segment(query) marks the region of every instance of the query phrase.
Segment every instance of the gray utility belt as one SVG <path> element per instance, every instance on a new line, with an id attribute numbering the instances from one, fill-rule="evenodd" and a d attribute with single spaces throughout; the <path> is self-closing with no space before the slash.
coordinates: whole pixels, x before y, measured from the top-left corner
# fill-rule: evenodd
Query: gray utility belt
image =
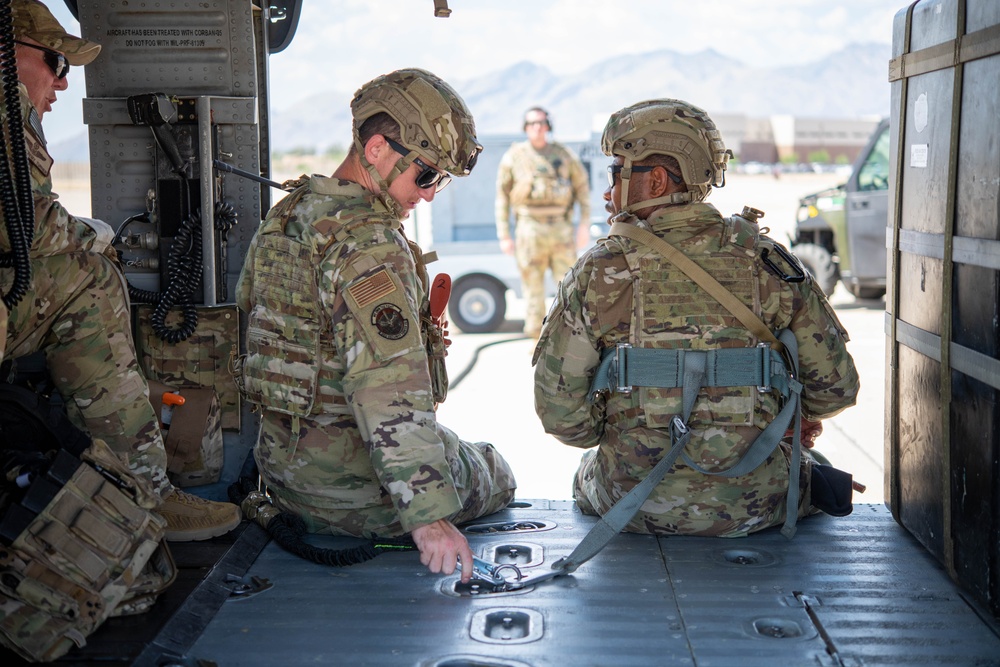
<path id="1" fill-rule="evenodd" d="M 591 398 L 601 391 L 611 391 L 628 394 L 636 387 L 678 388 L 684 387 L 685 363 L 694 361 L 694 356 L 703 358 L 705 375 L 702 383 L 704 387 L 755 386 L 762 394 L 775 389 L 786 398 L 789 394 L 789 372 L 781 355 L 766 343 L 761 343 L 756 347 L 703 350 L 649 348 L 634 348 L 626 342 L 605 350 L 591 385 Z"/>

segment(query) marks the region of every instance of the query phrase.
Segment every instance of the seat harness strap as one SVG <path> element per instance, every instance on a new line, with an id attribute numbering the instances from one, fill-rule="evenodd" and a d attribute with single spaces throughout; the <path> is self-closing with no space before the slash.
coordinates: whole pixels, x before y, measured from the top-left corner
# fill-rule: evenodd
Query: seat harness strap
<path id="1" fill-rule="evenodd" d="M 690 467 L 704 474 L 735 477 L 747 474 L 761 465 L 777 447 L 788 428 L 794 429 L 786 504 L 786 519 L 781 531 L 788 540 L 794 536 L 798 509 L 801 454 L 801 384 L 798 380 L 798 349 L 794 334 L 785 328 L 776 337 L 755 314 L 699 266 L 664 240 L 645 230 L 626 223 L 614 223 L 610 234 L 625 236 L 646 244 L 662 254 L 713 296 L 761 340 L 767 342 L 763 347 L 698 351 L 637 348 L 621 345 L 605 353 L 592 385 L 592 390 L 630 391 L 635 386 L 682 387 L 682 416 L 675 416 L 670 426 L 670 449 L 643 480 L 606 512 L 569 556 L 556 560 L 551 571 L 520 581 L 518 588 L 571 573 L 602 550 L 630 521 L 679 457 Z M 740 461 L 726 471 L 710 472 L 696 465 L 684 451 L 691 437 L 688 422 L 698 394 L 703 386 L 756 386 L 760 389 L 774 387 L 786 398 L 785 405 L 776 417 L 754 441 Z M 788 369 L 781 352 L 786 353 L 792 368 Z"/>

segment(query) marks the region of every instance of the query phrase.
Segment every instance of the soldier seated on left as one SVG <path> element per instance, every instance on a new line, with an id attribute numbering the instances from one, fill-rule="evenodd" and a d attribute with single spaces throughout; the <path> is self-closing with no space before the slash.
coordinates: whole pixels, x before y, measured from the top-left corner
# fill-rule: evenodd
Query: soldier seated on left
<path id="1" fill-rule="evenodd" d="M 57 91 L 66 90 L 69 65 L 87 65 L 98 56 L 101 46 L 67 33 L 44 5 L 34 0 L 13 0 L 11 4 L 22 116 L 34 204 L 34 239 L 30 249 L 31 283 L 25 296 L 7 311 L 0 303 L 0 316 L 6 320 L 6 333 L 0 359 L 16 359 L 42 350 L 54 385 L 64 398 L 70 419 L 93 437 L 105 440 L 135 473 L 149 480 L 163 501 L 157 512 L 167 521 L 166 539 L 174 541 L 205 540 L 231 531 L 241 520 L 240 508 L 230 503 L 213 502 L 175 489 L 166 477 L 167 456 L 145 378 L 141 375 L 130 330 L 128 301 L 116 253 L 110 244 L 114 233 L 105 222 L 74 217 L 59 204 L 49 176 L 53 161 L 48 152 L 40 120 L 56 100 Z M 6 293 L 12 282 L 14 269 L 1 268 L 0 286 Z M 0 256 L 11 250 L 4 223 L 0 227 Z M 6 111 L 0 108 L 0 118 L 7 124 Z"/>

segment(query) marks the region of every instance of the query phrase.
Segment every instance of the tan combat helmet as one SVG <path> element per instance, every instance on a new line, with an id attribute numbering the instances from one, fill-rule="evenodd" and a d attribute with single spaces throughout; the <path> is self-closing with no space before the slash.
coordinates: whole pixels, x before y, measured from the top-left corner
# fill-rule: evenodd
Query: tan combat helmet
<path id="1" fill-rule="evenodd" d="M 474 120 L 463 100 L 451 86 L 430 72 L 415 68 L 398 70 L 378 77 L 363 85 L 355 94 L 351 104 L 353 119 L 353 139 L 363 166 L 371 173 L 384 192 L 388 190 L 388 185 L 418 157 L 433 163 L 439 168 L 456 176 L 465 176 L 471 172 L 483 147 L 477 141 Z M 386 113 L 399 124 L 401 136 L 400 144 L 410 151 L 397 163 L 386 184 L 364 157 L 364 148 L 359 137 L 359 129 L 366 120 L 378 113 Z"/>
<path id="2" fill-rule="evenodd" d="M 624 157 L 622 173 L 622 209 L 630 212 L 653 205 L 686 203 L 705 200 L 713 187 L 724 187 L 726 164 L 732 153 L 723 143 L 720 132 L 704 110 L 677 99 L 646 100 L 613 113 L 602 133 L 602 151 L 611 158 L 617 155 Z M 678 160 L 688 191 L 641 202 L 628 206 L 628 186 L 633 163 L 654 154 L 669 155 Z"/>

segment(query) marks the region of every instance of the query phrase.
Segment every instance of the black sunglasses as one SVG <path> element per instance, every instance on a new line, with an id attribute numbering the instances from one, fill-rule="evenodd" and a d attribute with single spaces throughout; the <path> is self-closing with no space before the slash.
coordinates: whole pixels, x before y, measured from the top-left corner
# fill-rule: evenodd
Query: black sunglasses
<path id="1" fill-rule="evenodd" d="M 17 40 L 14 40 L 17 44 L 42 51 L 44 61 L 49 67 L 58 79 L 64 79 L 69 72 L 70 65 L 65 55 L 51 49 Z"/>
<path id="2" fill-rule="evenodd" d="M 623 170 L 624 165 L 618 165 L 612 164 L 607 167 L 609 187 L 613 187 L 616 176 Z M 632 166 L 631 171 L 637 173 L 648 172 L 654 169 L 656 165 L 644 166 Z M 676 184 L 682 183 L 683 179 L 670 171 L 666 170 L 671 180 Z"/>
<path id="3" fill-rule="evenodd" d="M 421 170 L 415 178 L 415 182 L 418 187 L 422 189 L 427 189 L 435 186 L 435 192 L 440 192 L 450 183 L 452 179 L 451 175 L 428 165 L 418 157 L 414 157 L 412 161 Z M 406 156 L 411 152 L 408 149 L 388 137 L 384 137 L 391 148 L 401 155 Z"/>

